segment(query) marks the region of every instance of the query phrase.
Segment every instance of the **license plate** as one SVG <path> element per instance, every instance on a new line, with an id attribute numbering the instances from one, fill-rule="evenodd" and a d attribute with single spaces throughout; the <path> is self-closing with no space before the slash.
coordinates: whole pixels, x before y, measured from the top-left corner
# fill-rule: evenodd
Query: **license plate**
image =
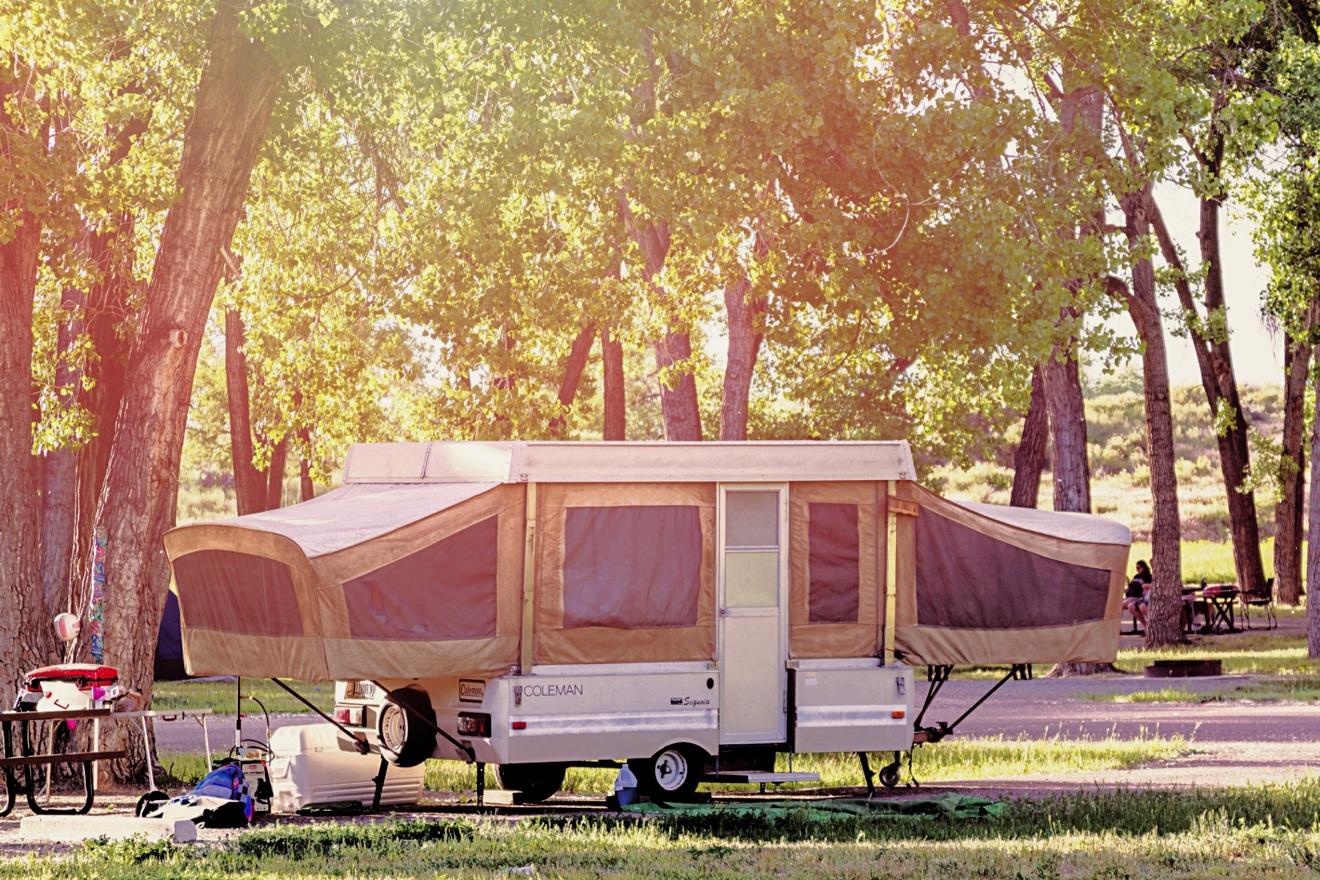
<path id="1" fill-rule="evenodd" d="M 354 699 L 371 700 L 375 698 L 376 692 L 376 687 L 373 682 L 365 681 L 348 681 L 345 686 L 344 699 Z"/>

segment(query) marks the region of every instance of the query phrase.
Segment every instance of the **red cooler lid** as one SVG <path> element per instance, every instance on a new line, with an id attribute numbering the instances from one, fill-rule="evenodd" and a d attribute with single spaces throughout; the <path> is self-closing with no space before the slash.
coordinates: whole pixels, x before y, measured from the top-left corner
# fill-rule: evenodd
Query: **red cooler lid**
<path id="1" fill-rule="evenodd" d="M 78 682 L 81 687 L 99 686 L 103 687 L 116 684 L 118 679 L 118 668 L 104 665 L 81 663 L 58 664 L 31 670 L 25 677 L 28 682 L 43 681 L 69 681 Z"/>

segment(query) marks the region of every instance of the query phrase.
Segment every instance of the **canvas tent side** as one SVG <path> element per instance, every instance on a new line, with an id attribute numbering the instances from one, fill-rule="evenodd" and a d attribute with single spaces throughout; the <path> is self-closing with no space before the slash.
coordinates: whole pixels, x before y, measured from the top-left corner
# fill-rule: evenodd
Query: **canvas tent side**
<path id="1" fill-rule="evenodd" d="M 329 679 L 491 675 L 533 663 L 544 665 L 718 660 L 718 588 L 727 566 L 720 485 L 787 485 L 787 660 L 874 658 L 924 664 L 984 664 L 1113 659 L 1130 534 L 1103 518 L 948 502 L 916 486 L 910 453 L 901 443 L 438 443 L 358 445 L 350 451 L 343 487 L 303 504 L 217 523 L 182 526 L 167 535 L 189 672 Z"/>
<path id="2" fill-rule="evenodd" d="M 913 483 L 902 483 L 896 491 L 906 514 L 895 516 L 897 529 L 895 645 L 910 663 L 934 665 L 1087 662 L 1112 662 L 1116 654 L 1130 533 L 1125 526 L 1097 516 L 947 501 Z"/>
<path id="3" fill-rule="evenodd" d="M 489 672 L 516 664 L 522 579 L 523 495 L 521 487 L 477 482 L 436 484 L 352 484 L 303 504 L 217 523 L 179 527 L 165 536 L 181 612 L 186 664 L 190 673 L 296 677 L 311 680 L 421 676 L 448 667 Z"/>

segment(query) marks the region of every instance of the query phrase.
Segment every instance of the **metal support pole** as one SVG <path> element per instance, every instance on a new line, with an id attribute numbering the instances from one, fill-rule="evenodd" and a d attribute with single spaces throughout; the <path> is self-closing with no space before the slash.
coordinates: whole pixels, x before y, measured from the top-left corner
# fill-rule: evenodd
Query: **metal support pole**
<path id="1" fill-rule="evenodd" d="M 534 481 L 527 483 L 525 513 L 525 531 L 521 629 L 520 642 L 520 673 L 524 675 L 531 674 L 533 659 L 535 616 L 534 593 L 536 534 L 537 528 L 537 485 Z"/>
<path id="2" fill-rule="evenodd" d="M 139 717 L 139 720 L 144 739 L 144 748 L 147 758 L 146 762 L 147 768 L 149 791 L 156 791 L 156 786 L 154 780 L 154 775 L 153 762 L 151 759 L 151 746 L 146 715 L 144 714 Z M 210 769 L 208 761 L 208 770 Z"/>
<path id="3" fill-rule="evenodd" d="M 478 807 L 484 806 L 485 781 L 485 770 L 486 766 L 484 762 L 476 762 L 476 798 Z"/>
<path id="4" fill-rule="evenodd" d="M 388 767 L 389 765 L 387 760 L 382 754 L 380 761 L 377 776 L 373 778 L 374 790 L 372 805 L 372 810 L 375 811 L 379 810 Z"/>
<path id="5" fill-rule="evenodd" d="M 212 754 L 209 739 L 208 723 L 209 718 L 206 714 L 195 719 L 200 722 L 202 730 L 206 757 L 206 764 L 208 771 L 212 768 Z"/>
<path id="6" fill-rule="evenodd" d="M 876 793 L 874 785 L 874 772 L 870 765 L 867 753 L 863 752 L 857 752 L 859 758 L 868 794 L 868 798 L 873 798 Z"/>
<path id="7" fill-rule="evenodd" d="M 236 687 L 235 696 L 235 707 L 236 711 L 235 722 L 235 738 L 234 743 L 235 755 L 241 751 L 242 733 L 242 708 L 241 677 L 236 676 L 235 683 Z"/>
<path id="8" fill-rule="evenodd" d="M 883 660 L 886 665 L 895 662 L 895 634 L 897 595 L 898 557 L 898 515 L 895 509 L 895 502 L 897 495 L 898 482 L 890 479 L 887 486 L 887 495 L 885 508 L 887 524 L 886 557 L 885 619 L 884 631 Z"/>

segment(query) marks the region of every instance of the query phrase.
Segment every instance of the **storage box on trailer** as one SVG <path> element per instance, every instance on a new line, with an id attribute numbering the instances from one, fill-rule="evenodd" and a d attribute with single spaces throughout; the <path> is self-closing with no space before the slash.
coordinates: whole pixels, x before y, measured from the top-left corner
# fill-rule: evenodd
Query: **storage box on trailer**
<path id="1" fill-rule="evenodd" d="M 380 766 L 380 756 L 341 750 L 337 740 L 340 734 L 331 724 L 307 724 L 282 727 L 272 733 L 270 742 L 272 753 L 269 769 L 273 791 L 272 808 L 274 812 L 292 813 L 312 805 L 353 802 L 371 805 L 375 789 L 374 779 Z M 381 799 L 382 804 L 410 804 L 419 802 L 423 790 L 424 764 L 409 768 L 389 766 Z"/>

